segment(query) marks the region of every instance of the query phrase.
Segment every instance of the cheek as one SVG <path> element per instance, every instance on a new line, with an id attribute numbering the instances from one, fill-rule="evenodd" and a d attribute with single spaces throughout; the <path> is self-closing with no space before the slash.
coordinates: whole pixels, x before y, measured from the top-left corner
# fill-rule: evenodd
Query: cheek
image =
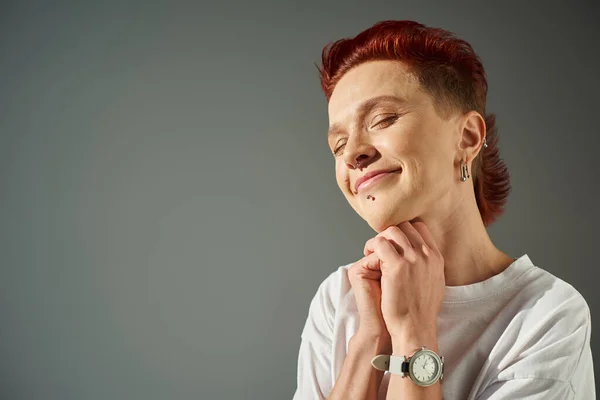
<path id="1" fill-rule="evenodd" d="M 431 163 L 439 163 L 437 157 L 441 144 L 439 139 L 440 131 L 434 124 L 427 124 L 422 121 L 414 121 L 411 125 L 404 129 L 402 133 L 398 135 L 394 143 L 394 150 L 401 158 L 405 157 L 407 160 L 411 160 L 415 169 L 419 170 L 422 168 L 434 167 Z"/>
<path id="2" fill-rule="evenodd" d="M 345 168 L 342 162 L 336 162 L 335 173 L 336 181 L 339 187 L 343 190 L 348 188 L 348 181 L 349 179 L 348 175 L 344 169 Z"/>
<path id="3" fill-rule="evenodd" d="M 439 183 L 440 176 L 443 163 L 443 156 L 437 152 L 435 148 L 429 147 L 423 147 L 420 145 L 405 148 L 405 160 L 407 176 L 412 185 L 415 185 L 415 189 L 426 189 Z"/>
<path id="4" fill-rule="evenodd" d="M 431 151 L 422 153 L 417 166 L 419 173 L 422 186 L 433 193 L 444 188 L 452 177 L 452 171 L 445 161 L 446 159 L 446 155 L 438 151 Z"/>
<path id="5" fill-rule="evenodd" d="M 426 137 L 427 133 L 426 128 L 422 126 L 416 121 L 409 120 L 398 126 L 395 130 L 391 131 L 384 137 L 383 136 L 381 145 L 390 149 L 394 153 L 401 157 L 420 153 L 428 140 Z"/>

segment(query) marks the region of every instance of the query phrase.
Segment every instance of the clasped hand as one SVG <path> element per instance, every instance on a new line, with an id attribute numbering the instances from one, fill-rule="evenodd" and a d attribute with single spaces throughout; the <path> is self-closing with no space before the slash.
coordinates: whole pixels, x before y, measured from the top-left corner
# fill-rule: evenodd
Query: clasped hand
<path id="1" fill-rule="evenodd" d="M 349 276 L 356 298 L 360 319 L 359 331 L 369 332 L 373 334 L 388 334 L 392 337 L 410 332 L 426 331 L 431 333 L 436 331 L 436 320 L 445 292 L 444 260 L 428 228 L 421 220 L 412 223 L 407 221 L 395 226 L 391 226 L 367 241 L 364 247 L 364 258 L 353 264 L 349 270 Z"/>

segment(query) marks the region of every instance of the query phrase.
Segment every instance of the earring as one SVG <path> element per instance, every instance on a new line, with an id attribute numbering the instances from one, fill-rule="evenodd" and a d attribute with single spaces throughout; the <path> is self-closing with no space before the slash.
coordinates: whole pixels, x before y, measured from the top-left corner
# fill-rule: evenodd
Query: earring
<path id="1" fill-rule="evenodd" d="M 484 137 L 483 145 L 485 149 L 486 147 L 487 149 L 488 145 L 486 139 L 486 137 Z"/>
<path id="2" fill-rule="evenodd" d="M 461 159 L 460 163 L 461 175 L 461 181 L 465 182 L 470 176 L 468 172 L 468 164 Z"/>

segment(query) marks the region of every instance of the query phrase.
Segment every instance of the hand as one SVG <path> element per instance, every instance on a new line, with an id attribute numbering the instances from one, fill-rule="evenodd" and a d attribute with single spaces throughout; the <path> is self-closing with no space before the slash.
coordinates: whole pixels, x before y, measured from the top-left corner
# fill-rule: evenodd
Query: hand
<path id="1" fill-rule="evenodd" d="M 381 273 L 381 311 L 388 330 L 393 337 L 397 333 L 401 336 L 406 330 L 436 332 L 436 320 L 445 292 L 444 260 L 427 226 L 421 221 L 411 223 L 406 221 L 396 226 L 391 226 L 366 242 L 364 249 L 365 256 L 377 255 L 380 261 L 379 265 Z"/>
<path id="2" fill-rule="evenodd" d="M 354 294 L 359 314 L 359 327 L 357 335 L 370 339 L 380 339 L 385 343 L 391 344 L 391 338 L 385 324 L 381 310 L 381 301 L 382 297 L 381 284 L 380 280 L 382 275 L 380 267 L 380 260 L 376 254 L 371 254 L 364 257 L 353 264 L 348 270 L 348 275 Z"/>

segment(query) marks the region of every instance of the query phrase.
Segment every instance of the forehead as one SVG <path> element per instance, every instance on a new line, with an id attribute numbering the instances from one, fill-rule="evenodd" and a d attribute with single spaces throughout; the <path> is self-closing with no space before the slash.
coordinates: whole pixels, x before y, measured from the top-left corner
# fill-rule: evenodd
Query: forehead
<path id="1" fill-rule="evenodd" d="M 402 62 L 385 60 L 383 61 L 372 61 L 360 64 L 349 71 L 340 79 L 333 92 L 328 105 L 329 120 L 333 123 L 342 120 L 356 113 L 358 105 L 371 98 L 381 96 L 393 96 L 410 101 L 416 94 L 420 87 L 416 78 Z"/>

